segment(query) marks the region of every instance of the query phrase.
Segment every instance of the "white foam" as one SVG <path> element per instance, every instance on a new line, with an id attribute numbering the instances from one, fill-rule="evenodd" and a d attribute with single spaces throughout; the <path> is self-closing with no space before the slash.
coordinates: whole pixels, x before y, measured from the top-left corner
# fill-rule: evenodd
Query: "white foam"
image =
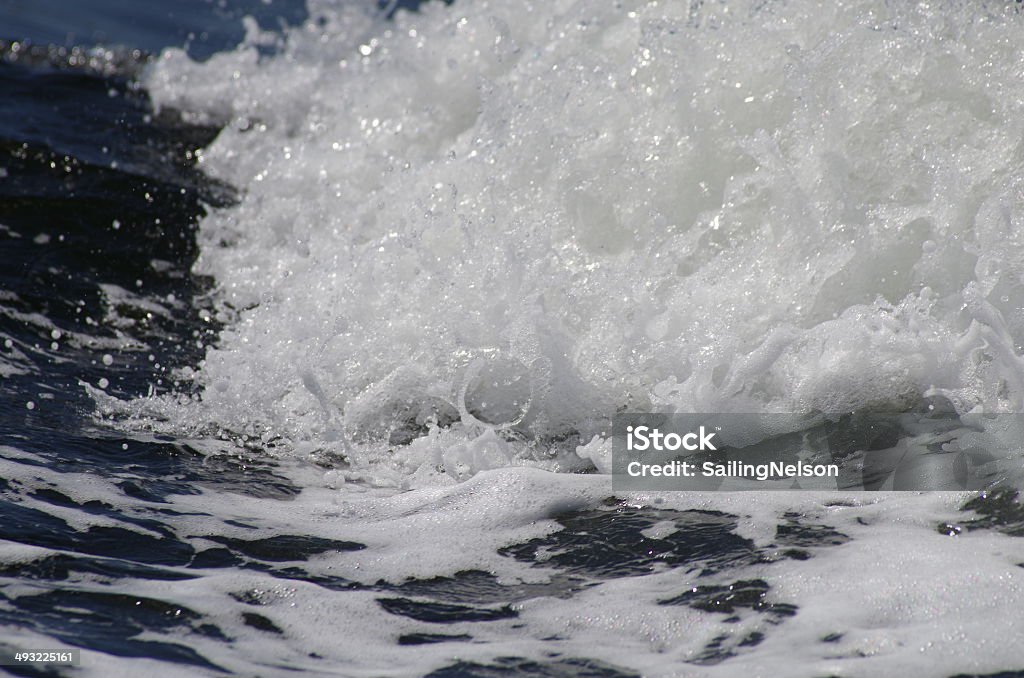
<path id="1" fill-rule="evenodd" d="M 609 467 L 609 442 L 600 435 L 606 418 L 619 409 L 752 412 L 905 408 L 923 397 L 947 397 L 961 414 L 1022 410 L 1024 320 L 1021 140 L 1024 136 L 1021 17 L 1012 3 L 764 2 L 501 2 L 431 3 L 384 24 L 372 7 L 312 0 L 310 22 L 276 37 L 250 27 L 246 44 L 200 65 L 171 49 L 144 76 L 155 105 L 227 125 L 200 157 L 205 171 L 240 188 L 241 201 L 202 220 L 197 272 L 215 277 L 227 327 L 193 374 L 203 397 L 150 399 L 127 406 L 148 425 L 182 434 L 222 429 L 272 442 L 287 455 L 345 461 L 320 483 L 343 492 L 308 487 L 296 505 L 303 532 L 365 542 L 370 548 L 325 558 L 335 573 L 365 583 L 483 568 L 508 581 L 533 580 L 545 573 L 496 555 L 496 548 L 558 528 L 549 517 L 560 508 L 591 506 L 610 492 L 608 477 L 537 472 Z M 460 658 L 587 656 L 659 676 L 678 669 L 692 675 L 869 673 L 988 672 L 1014 667 L 1023 548 L 1013 539 L 987 531 L 947 538 L 936 531 L 963 495 L 893 495 L 832 506 L 833 495 L 776 493 L 686 494 L 629 497 L 639 505 L 722 510 L 739 516 L 739 532 L 766 547 L 783 512 L 807 515 L 855 538 L 804 560 L 732 569 L 727 578 L 765 578 L 773 602 L 794 603 L 801 610 L 758 645 L 715 667 L 686 664 L 719 633 L 737 637 L 767 623 L 756 615 L 733 625 L 712 614 L 656 602 L 695 583 L 679 570 L 607 582 L 564 601 L 541 596 L 518 604 L 519 620 L 448 627 L 487 642 L 395 648 L 397 634 L 422 627 L 382 612 L 367 592 L 330 593 L 301 582 L 267 606 L 267 615 L 296 634 L 277 644 L 237 633 L 257 666 L 316 653 L 339 661 L 347 674 L 424 673 Z M 203 493 L 175 503 L 201 502 L 215 516 L 260 513 L 261 501 Z M 992 449 L 1020 447 L 1015 423 L 995 420 L 965 442 Z M 202 609 L 204 592 L 237 590 L 237 573 L 180 585 Z M 106 412 L 125 407 L 93 390 Z M 397 496 L 376 486 L 414 488 Z M 218 660 L 242 671 L 236 655 Z"/>
<path id="2" fill-rule="evenodd" d="M 596 659 L 648 675 L 819 675 L 844 672 L 889 674 L 901 670 L 916 675 L 995 672 L 1018 666 L 1019 609 L 1024 599 L 1019 563 L 1024 562 L 1024 541 L 984 529 L 948 537 L 936 530 L 941 521 L 958 522 L 965 493 L 894 493 L 850 496 L 810 492 L 629 494 L 621 498 L 629 505 L 662 511 L 644 536 L 665 539 L 689 525 L 672 520 L 671 510 L 721 511 L 736 517 L 737 530 L 768 558 L 707 573 L 700 560 L 656 569 L 651 574 L 607 579 L 560 598 L 558 585 L 510 603 L 517 617 L 484 622 L 427 623 L 387 612 L 378 599 L 408 596 L 423 601 L 415 592 L 389 591 L 382 583 L 400 584 L 411 577 L 429 579 L 471 570 L 491 573 L 503 586 L 540 585 L 565 574 L 538 553 L 539 567 L 498 553 L 500 548 L 547 536 L 563 527 L 554 519 L 568 511 L 594 509 L 611 493 L 608 475 L 555 474 L 525 467 L 484 471 L 461 483 L 399 492 L 360 485 L 338 492 L 318 481 L 309 465 L 286 461 L 276 470 L 304 489 L 286 501 L 239 494 L 224 487 L 184 486 L 160 505 L 161 527 L 200 551 L 222 545 L 213 538 L 263 539 L 281 534 L 342 540 L 366 545 L 362 550 L 329 549 L 302 562 L 282 563 L 279 575 L 242 568 L 162 566 L 191 578 L 174 582 L 126 576 L 116 578 L 117 594 L 164 601 L 195 611 L 232 641 L 179 628 L 145 631 L 138 639 L 187 644 L 206 659 L 236 674 L 261 674 L 287 668 L 348 675 L 423 675 L 461 660 L 488 663 L 507 656 L 549 661 L 552 655 Z M 153 519 L 153 503 L 127 497 L 116 481 L 87 473 L 62 473 L 37 465 L 33 477 L 21 476 L 21 501 L 83 530 L 96 526 L 115 526 L 153 536 L 151 529 L 42 500 L 36 490 L 54 487 L 74 502 L 116 506 L 120 516 Z M 756 578 L 769 583 L 764 603 L 796 605 L 798 613 L 776 624 L 769 613 L 740 609 L 737 618 L 684 605 L 658 604 L 699 586 L 726 585 Z M 783 513 L 807 525 L 826 525 L 852 539 L 838 546 L 807 546 L 809 560 L 787 559 L 775 529 Z M 140 660 L 92 652 L 83 653 L 83 675 L 131 675 Z M 0 564 L 24 564 L 55 552 L 36 546 L 10 545 L 0 550 Z M 468 634 L 473 641 L 399 646 L 398 636 L 411 633 Z M 70 581 L 75 590 L 111 593 L 110 575 L 80 571 Z M 314 577 L 342 578 L 369 588 L 348 590 L 282 577 L 293 566 Z M 718 665 L 692 663 L 718 638 L 737 654 Z M 9 639 L 20 647 L 62 647 L 52 638 L 8 629 Z M 47 582 L 23 579 L 8 586 L 11 599 L 51 591 Z M 246 624 L 244 613 L 256 613 L 283 631 L 279 636 Z M 5 446 L 6 471 L 36 456 Z M 743 647 L 738 641 L 756 632 L 764 635 L 760 645 Z M 584 528 L 598 541 L 607 522 Z M 213 442 L 188 441 L 215 455 Z M 237 601 L 248 593 L 250 605 Z"/>
<path id="3" fill-rule="evenodd" d="M 384 24 L 370 7 L 310 2 L 310 22 L 275 37 L 250 26 L 246 44 L 200 65 L 169 49 L 144 77 L 156 106 L 227 122 L 225 129 L 201 157 L 205 171 L 242 189 L 242 202 L 204 218 L 197 272 L 215 276 L 223 302 L 241 310 L 195 376 L 205 389 L 201 405 L 161 404 L 181 431 L 212 426 L 285 438 L 297 451 L 345 455 L 359 468 L 394 458 L 404 478 L 419 474 L 415 446 L 391 453 L 388 436 L 413 437 L 439 422 L 457 421 L 448 434 L 474 446 L 455 478 L 492 466 L 539 463 L 573 467 L 549 442 L 576 433 L 586 443 L 618 407 L 698 411 L 841 411 L 882 404 L 900 408 L 927 394 L 948 396 L 959 410 L 1021 410 L 1024 382 L 1019 346 L 1024 339 L 1020 138 L 1024 129 L 1019 13 L 1007 3 L 900 5 L 864 2 L 595 3 L 431 3 Z M 479 440 L 489 429 L 512 429 L 521 440 L 483 454 Z"/>
<path id="4" fill-rule="evenodd" d="M 856 499 L 829 493 L 670 493 L 625 496 L 628 504 L 667 510 L 720 510 L 738 517 L 738 531 L 779 562 L 738 565 L 710 575 L 693 565 L 663 568 L 645 576 L 612 578 L 563 598 L 541 593 L 511 604 L 517 617 L 485 622 L 425 623 L 386 612 L 377 599 L 404 595 L 380 589 L 338 590 L 243 569 L 179 569 L 198 578 L 174 583 L 136 579 L 119 579 L 118 592 L 166 601 L 192 609 L 233 638 L 232 644 L 191 633 L 190 646 L 214 663 L 236 673 L 260 673 L 279 666 L 357 675 L 422 675 L 460 660 L 490 663 L 497 657 L 586 657 L 651 675 L 733 676 L 744 673 L 807 676 L 839 672 L 890 673 L 901 669 L 919 675 L 998 671 L 1017 665 L 1018 608 L 1024 601 L 1024 589 L 1016 562 L 1024 562 L 1024 542 L 988 530 L 948 537 L 936 531 L 938 520 L 956 521 L 964 494 L 888 494 Z M 204 535 L 225 535 L 248 539 L 286 533 L 355 541 L 368 547 L 357 551 L 326 551 L 300 565 L 312 575 L 340 577 L 368 586 L 482 570 L 494 574 L 502 584 L 541 583 L 558 574 L 557 567 L 534 567 L 497 553 L 498 548 L 540 537 L 562 528 L 552 518 L 563 512 L 596 507 L 609 491 L 607 476 L 550 473 L 520 468 L 484 472 L 461 484 L 396 493 L 392 490 L 330 491 L 305 478 L 306 490 L 289 502 L 207 490 L 167 497 L 175 511 L 167 525 L 201 549 Z M 738 620 L 689 606 L 658 604 L 698 586 L 723 585 L 763 578 L 770 586 L 764 602 L 797 605 L 798 613 L 776 625 L 768 613 L 740 612 Z M 853 539 L 839 546 L 809 547 L 810 560 L 785 560 L 774 530 L 783 511 L 805 523 L 828 525 Z M 396 639 L 404 633 L 469 634 L 474 641 L 400 647 Z M 88 675 L 118 675 L 134 666 L 125 660 L 96 654 L 86 666 Z M 693 663 L 719 635 L 737 655 L 716 666 Z M 243 624 L 242 612 L 258 613 L 283 631 L 279 637 Z M 3 562 L 21 562 L 40 556 L 40 550 L 25 547 L 0 553 Z M 764 640 L 754 647 L 736 646 L 741 639 L 757 631 Z M 233 596 L 249 591 L 259 603 L 241 608 Z M 225 533 L 228 518 L 258 528 Z M 298 479 L 309 470 L 290 465 L 281 469 Z M 654 523 L 659 538 L 667 537 L 670 524 Z M 87 488 L 77 500 L 98 495 L 96 485 Z M 88 576 L 79 586 L 106 585 Z M 38 593 L 34 584 L 17 595 Z M 113 488 L 110 500 L 125 501 Z"/>

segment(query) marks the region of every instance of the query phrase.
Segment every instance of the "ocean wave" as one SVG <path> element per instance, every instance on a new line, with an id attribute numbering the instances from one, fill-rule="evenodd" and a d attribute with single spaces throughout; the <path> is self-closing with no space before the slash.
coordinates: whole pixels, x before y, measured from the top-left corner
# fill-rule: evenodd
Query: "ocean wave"
<path id="1" fill-rule="evenodd" d="M 286 442 L 295 453 L 345 460 L 362 475 L 397 482 L 461 479 L 485 468 L 522 464 L 574 471 L 591 464 L 614 411 L 847 412 L 868 408 L 902 410 L 938 402 L 959 412 L 1022 411 L 1024 318 L 1021 141 L 1024 126 L 1020 13 L 1013 3 L 763 2 L 516 2 L 430 3 L 385 22 L 375 6 L 312 1 L 305 25 L 270 34 L 250 22 L 245 43 L 200 64 L 172 48 L 149 67 L 143 80 L 158 110 L 177 109 L 187 120 L 225 124 L 198 160 L 206 174 L 240 189 L 239 204 L 211 211 L 201 224 L 196 272 L 216 279 L 221 306 L 232 318 L 194 375 L 203 398 L 162 398 L 132 405 L 183 432 L 217 428 Z"/>

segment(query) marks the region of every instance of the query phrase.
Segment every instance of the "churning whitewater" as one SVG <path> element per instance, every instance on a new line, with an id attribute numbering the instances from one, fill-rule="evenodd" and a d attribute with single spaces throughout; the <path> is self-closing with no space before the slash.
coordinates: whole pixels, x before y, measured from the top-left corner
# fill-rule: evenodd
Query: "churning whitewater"
<path id="1" fill-rule="evenodd" d="M 239 206 L 216 210 L 202 222 L 199 272 L 216 278 L 226 329 L 192 378 L 203 387 L 202 403 L 148 402 L 175 432 L 223 429 L 265 441 L 283 439 L 296 454 L 348 459 L 354 474 L 397 485 L 433 484 L 439 472 L 459 481 L 482 469 L 521 464 L 564 470 L 602 464 L 603 446 L 576 448 L 605 438 L 609 416 L 622 409 L 693 412 L 847 412 L 863 408 L 909 409 L 928 399 L 964 413 L 1022 410 L 1024 371 L 1019 354 L 1024 332 L 1021 141 L 1024 130 L 1024 63 L 1018 39 L 1024 20 L 1012 3 L 763 2 L 500 2 L 430 3 L 383 24 L 374 7 L 312 1 L 309 23 L 277 36 L 251 27 L 245 46 L 198 64 L 169 49 L 144 77 L 156 106 L 227 126 L 201 155 L 201 168 L 243 192 Z"/>
<path id="2" fill-rule="evenodd" d="M 367 589 L 324 595 L 310 583 L 265 596 L 280 625 L 321 656 L 343 658 L 345 675 L 425 673 L 459 660 L 504 670 L 543 661 L 571 675 L 584 657 L 600 675 L 789 675 L 990 672 L 1019 667 L 1024 546 L 997 531 L 954 529 L 965 495 L 910 495 L 633 493 L 610 500 L 611 418 L 616 412 L 818 413 L 946 411 L 970 424 L 969 442 L 1006 461 L 1011 477 L 1022 469 L 1020 420 L 985 417 L 1024 410 L 1024 21 L 1016 3 L 772 0 L 431 2 L 385 21 L 374 4 L 308 0 L 309 21 L 277 34 L 250 24 L 244 45 L 201 62 L 167 49 L 142 77 L 156 109 L 224 128 L 208 147 L 193 150 L 205 174 L 238 189 L 238 204 L 211 208 L 201 224 L 195 274 L 213 277 L 219 337 L 199 364 L 175 375 L 196 392 L 123 401 L 92 391 L 102 412 L 126 428 L 200 438 L 219 435 L 293 463 L 311 460 L 329 470 L 308 485 L 284 518 L 254 499 L 244 510 L 366 548 L 324 557 L 319 566 L 362 586 L 482 575 L 484 583 L 444 604 L 491 604 L 445 627 L 447 635 L 398 652 L 393 643 L 452 611 L 437 602 L 430 613 Z M 623 546 L 605 517 L 619 511 L 638 543 L 676 544 L 650 562 L 594 566 L 588 543 Z M 690 529 L 722 535 L 725 551 L 673 560 Z"/>

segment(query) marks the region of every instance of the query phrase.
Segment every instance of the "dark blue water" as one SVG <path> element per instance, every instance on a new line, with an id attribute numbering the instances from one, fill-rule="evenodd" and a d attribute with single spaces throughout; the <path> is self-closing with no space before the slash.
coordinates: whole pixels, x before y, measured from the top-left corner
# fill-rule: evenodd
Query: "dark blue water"
<path id="1" fill-rule="evenodd" d="M 218 130 L 184 125 L 171 116 L 154 116 L 146 94 L 132 81 L 147 56 L 167 46 L 187 45 L 196 58 L 233 46 L 242 36 L 239 16 L 255 12 L 265 26 L 304 19 L 304 5 L 296 1 L 215 3 L 193 0 L 170 4 L 107 1 L 3 0 L 0 4 L 0 270 L 0 456 L 0 541 L 45 549 L 40 558 L 0 564 L 0 645 L 5 650 L 25 647 L 9 640 L 26 631 L 51 640 L 46 646 L 85 648 L 124 658 L 143 657 L 218 670 L 216 664 L 181 642 L 138 639 L 144 631 L 226 639 L 224 632 L 187 609 L 165 601 L 120 593 L 116 582 L 129 580 L 178 581 L 195 577 L 183 570 L 203 559 L 169 521 L 166 494 L 194 492 L 193 483 L 287 499 L 298 491 L 263 464 L 223 461 L 209 467 L 201 455 L 176 441 L 131 441 L 95 423 L 92 402 L 81 384 L 101 385 L 115 397 L 173 388 L 168 369 L 196 363 L 218 327 L 196 316 L 210 283 L 189 274 L 196 252 L 194 229 L 204 210 L 233 201 L 232 188 L 213 183 L 194 169 L 190 151 L 208 143 Z M 110 498 L 86 501 L 72 499 L 62 477 L 102 477 Z M 151 313 L 131 299 L 168 300 L 166 313 Z M 128 290 L 133 296 L 119 308 L 105 290 Z M 12 583 L 33 583 L 31 595 L 10 596 Z M 224 554 L 253 552 L 246 544 L 229 543 Z M 85 579 L 114 585 L 82 590 Z M 114 53 L 90 50 L 96 44 L 120 47 Z M 8 669 L 21 675 L 36 675 L 34 668 Z M 86 524 L 69 522 L 67 515 L 80 515 Z M 269 555 L 266 543 L 252 562 Z"/>
<path id="2" fill-rule="evenodd" d="M 301 0 L 178 0 L 172 2 L 132 2 L 125 0 L 0 0 L 0 39 L 66 47 L 97 45 L 124 46 L 154 53 L 168 46 L 186 47 L 193 56 L 201 58 L 236 45 L 243 35 L 241 17 L 248 15 L 257 19 L 262 27 L 272 29 L 284 24 L 298 24 L 306 17 L 305 2 Z"/>

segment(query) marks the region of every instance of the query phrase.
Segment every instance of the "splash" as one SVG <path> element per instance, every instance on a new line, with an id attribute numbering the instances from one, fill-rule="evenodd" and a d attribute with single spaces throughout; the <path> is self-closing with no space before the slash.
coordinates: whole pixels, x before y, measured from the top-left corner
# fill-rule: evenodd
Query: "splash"
<path id="1" fill-rule="evenodd" d="M 430 3 L 385 22 L 373 8 L 310 0 L 308 23 L 274 35 L 250 26 L 241 47 L 198 64 L 173 48 L 148 68 L 144 81 L 157 107 L 225 125 L 216 142 L 199 152 L 206 174 L 241 189 L 239 205 L 212 210 L 201 226 L 198 272 L 217 279 L 224 331 L 193 375 L 202 399 L 163 397 L 137 405 L 178 432 L 224 429 L 305 454 L 344 459 L 386 484 L 461 480 L 484 468 L 525 464 L 565 471 L 607 464 L 602 432 L 615 411 L 838 412 L 881 407 L 898 410 L 940 400 L 960 413 L 1024 410 L 1024 290 L 1023 55 L 1019 37 L 1024 19 L 1013 3 L 764 2 L 522 2 Z"/>

